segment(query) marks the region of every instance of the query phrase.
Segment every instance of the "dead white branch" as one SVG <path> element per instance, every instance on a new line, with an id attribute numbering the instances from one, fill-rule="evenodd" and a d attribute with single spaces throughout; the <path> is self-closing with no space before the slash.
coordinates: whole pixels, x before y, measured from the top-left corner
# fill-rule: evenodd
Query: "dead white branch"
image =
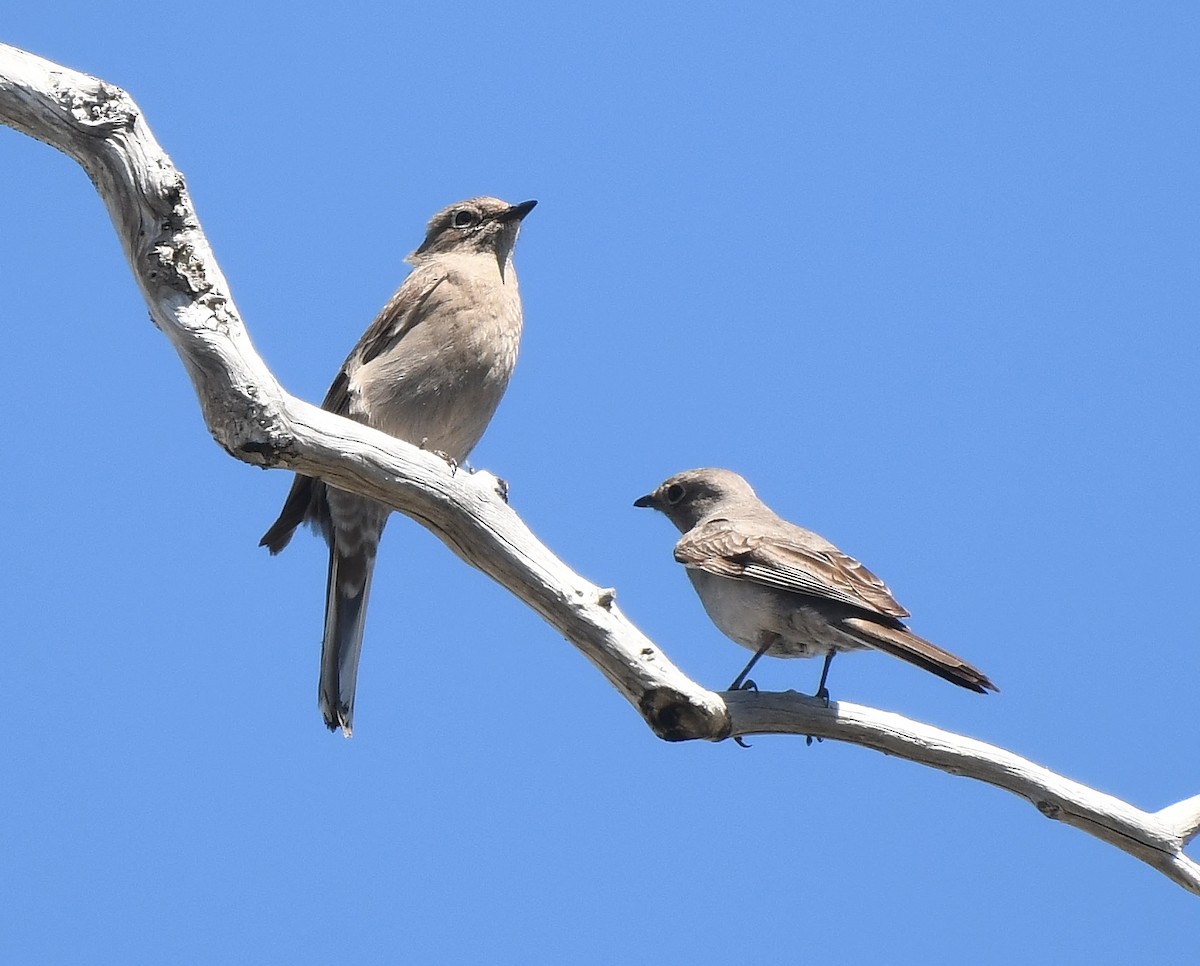
<path id="1" fill-rule="evenodd" d="M 1182 851 L 1200 827 L 1200 795 L 1155 812 L 1145 812 L 1112 796 L 1066 778 L 1006 750 L 883 711 L 839 701 L 826 708 L 822 700 L 793 693 L 724 692 L 734 734 L 794 734 L 848 741 L 952 773 L 1001 787 L 1030 801 L 1044 815 L 1081 829 L 1141 859 L 1193 893 L 1200 894 L 1200 866 Z"/>
<path id="2" fill-rule="evenodd" d="M 107 208 L 154 321 L 176 348 L 192 382 L 212 436 L 233 456 L 256 466 L 295 469 L 390 505 L 428 527 L 462 558 L 510 590 L 579 648 L 639 711 L 655 733 L 666 740 L 708 739 L 767 733 L 809 735 L 850 742 L 996 785 L 1030 800 L 1046 816 L 1074 825 L 1146 862 L 1188 890 L 1200 895 L 1200 867 L 1181 851 L 1200 828 L 1200 795 L 1151 813 L 1064 778 L 1004 750 L 880 711 L 843 703 L 830 706 L 794 693 L 713 693 L 686 678 L 615 606 L 614 593 L 583 580 L 542 545 L 498 494 L 494 476 L 453 471 L 438 457 L 296 399 L 283 391 L 252 346 L 190 202 L 182 176 L 156 142 L 133 101 L 118 87 L 0 44 L 0 120 L 70 155 L 88 172 Z"/>

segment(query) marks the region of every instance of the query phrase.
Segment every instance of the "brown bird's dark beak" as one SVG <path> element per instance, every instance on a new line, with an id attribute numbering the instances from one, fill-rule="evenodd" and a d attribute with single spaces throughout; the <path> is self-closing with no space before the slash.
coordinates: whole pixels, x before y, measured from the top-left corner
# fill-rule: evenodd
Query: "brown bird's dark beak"
<path id="1" fill-rule="evenodd" d="M 511 206 L 497 217 L 497 220 L 504 222 L 513 221 L 521 221 L 537 204 L 537 200 L 530 200 L 519 204 Z"/>
<path id="2" fill-rule="evenodd" d="M 640 508 L 653 508 L 657 509 L 658 505 L 654 495 L 652 494 L 647 494 L 634 501 L 633 506 Z"/>

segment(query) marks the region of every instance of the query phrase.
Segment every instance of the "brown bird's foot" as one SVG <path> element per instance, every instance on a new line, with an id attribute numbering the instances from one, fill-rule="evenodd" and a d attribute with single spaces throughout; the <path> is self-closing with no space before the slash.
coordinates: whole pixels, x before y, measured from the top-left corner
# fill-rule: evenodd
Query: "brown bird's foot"
<path id="1" fill-rule="evenodd" d="M 448 464 L 452 476 L 456 474 L 459 465 L 458 461 L 443 451 L 435 449 L 430 449 L 427 447 L 428 437 L 422 439 L 419 448 L 441 458 Z"/>
<path id="2" fill-rule="evenodd" d="M 505 504 L 509 504 L 509 485 L 507 481 L 484 469 L 477 469 L 465 463 L 464 467 L 481 487 L 491 489 Z"/>

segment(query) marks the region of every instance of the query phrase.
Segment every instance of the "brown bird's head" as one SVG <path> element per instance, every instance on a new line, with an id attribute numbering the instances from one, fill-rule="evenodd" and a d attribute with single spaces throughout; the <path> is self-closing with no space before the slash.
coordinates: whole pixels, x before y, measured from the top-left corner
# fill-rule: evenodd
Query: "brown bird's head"
<path id="1" fill-rule="evenodd" d="M 496 257 L 502 272 L 513 251 L 522 219 L 538 204 L 533 200 L 514 205 L 493 197 L 482 196 L 455 203 L 441 210 L 429 221 L 424 242 L 407 260 L 414 264 L 436 255 L 488 253 Z"/>
<path id="2" fill-rule="evenodd" d="M 665 514 L 680 531 L 685 533 L 694 527 L 699 521 L 719 512 L 724 504 L 738 505 L 746 501 L 758 502 L 752 487 L 739 475 L 729 470 L 718 468 L 699 468 L 678 473 L 668 478 L 651 493 L 637 499 L 633 506 L 654 508 Z"/>

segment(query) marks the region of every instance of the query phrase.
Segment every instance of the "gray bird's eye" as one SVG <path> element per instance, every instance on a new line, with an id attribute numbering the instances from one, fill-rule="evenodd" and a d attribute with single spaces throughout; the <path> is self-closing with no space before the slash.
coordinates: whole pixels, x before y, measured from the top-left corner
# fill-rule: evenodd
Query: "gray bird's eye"
<path id="1" fill-rule="evenodd" d="M 451 217 L 451 226 L 458 229 L 466 229 L 472 227 L 478 223 L 479 217 L 477 213 L 470 209 L 463 208 L 455 211 Z"/>
<path id="2" fill-rule="evenodd" d="M 668 503 L 673 505 L 678 503 L 683 499 L 686 494 L 685 488 L 678 484 L 672 484 L 667 489 L 665 495 Z"/>

